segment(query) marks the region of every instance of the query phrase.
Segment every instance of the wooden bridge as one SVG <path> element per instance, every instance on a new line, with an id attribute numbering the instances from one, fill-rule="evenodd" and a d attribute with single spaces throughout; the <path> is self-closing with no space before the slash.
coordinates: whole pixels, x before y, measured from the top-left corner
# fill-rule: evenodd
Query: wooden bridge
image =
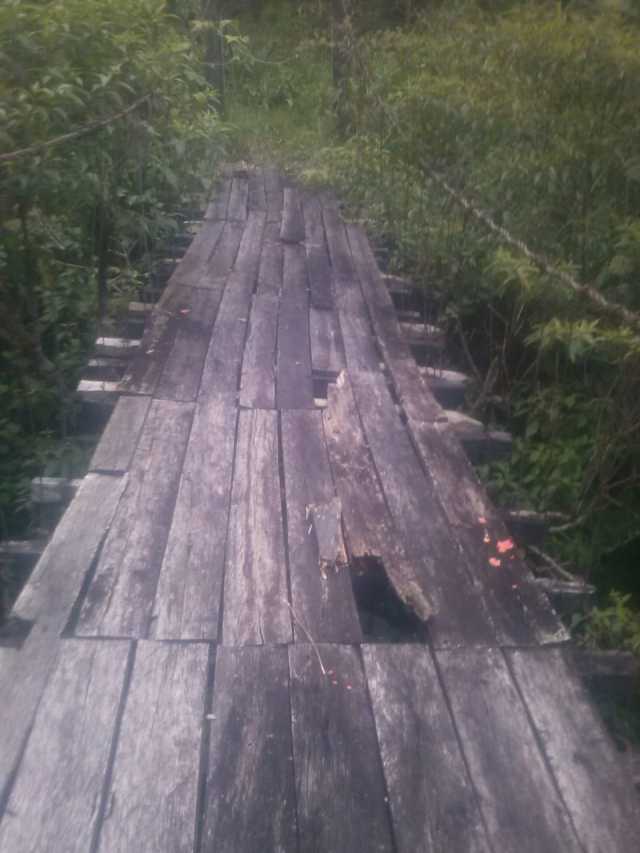
<path id="1" fill-rule="evenodd" d="M 87 473 L 13 610 L 29 629 L 19 648 L 0 648 L 0 852 L 5 853 L 117 853 L 348 851 L 543 853 L 630 853 L 639 849 L 638 800 L 572 666 L 565 632 L 473 474 L 454 425 L 436 401 L 416 364 L 362 227 L 344 224 L 333 200 L 300 192 L 271 171 L 236 172 L 223 182 L 200 230 L 151 316 L 141 348 L 117 389 L 120 396 Z"/>

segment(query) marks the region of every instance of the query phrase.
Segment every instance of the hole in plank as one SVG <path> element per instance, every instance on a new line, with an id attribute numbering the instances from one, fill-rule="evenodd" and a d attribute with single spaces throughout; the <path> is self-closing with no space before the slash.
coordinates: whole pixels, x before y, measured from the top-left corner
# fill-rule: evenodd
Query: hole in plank
<path id="1" fill-rule="evenodd" d="M 370 556 L 362 558 L 352 558 L 350 568 L 352 585 L 362 632 L 366 642 L 405 643 L 421 643 L 426 641 L 426 629 L 424 624 L 404 603 L 394 589 L 390 582 L 381 559 Z"/>

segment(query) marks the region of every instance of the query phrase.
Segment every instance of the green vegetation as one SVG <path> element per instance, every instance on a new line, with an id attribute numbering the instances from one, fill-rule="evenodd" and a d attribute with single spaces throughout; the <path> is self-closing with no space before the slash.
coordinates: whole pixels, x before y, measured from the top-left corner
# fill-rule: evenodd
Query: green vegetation
<path id="1" fill-rule="evenodd" d="M 10 154 L 27 147 L 34 150 L 0 161 L 0 535 L 15 533 L 26 520 L 21 499 L 29 479 L 57 454 L 75 452 L 73 442 L 61 443 L 74 419 L 72 390 L 106 311 L 146 279 L 150 249 L 177 227 L 172 211 L 203 191 L 203 180 L 210 182 L 214 164 L 221 152 L 222 128 L 212 104 L 214 93 L 205 81 L 201 39 L 188 24 L 187 8 L 182 18 L 170 15 L 159 0 L 47 0 L 43 2 L 6 1 L 0 10 L 0 151 Z M 50 141 L 77 130 L 84 131 L 55 145 Z M 92 122 L 107 122 L 94 130 Z"/>

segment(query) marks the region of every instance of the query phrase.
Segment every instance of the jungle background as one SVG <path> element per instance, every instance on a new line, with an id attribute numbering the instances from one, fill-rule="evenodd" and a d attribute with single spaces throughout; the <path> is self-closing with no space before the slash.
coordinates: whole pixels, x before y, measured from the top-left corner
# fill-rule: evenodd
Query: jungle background
<path id="1" fill-rule="evenodd" d="M 74 390 L 98 334 L 116 328 L 126 306 L 153 278 L 154 259 L 194 210 L 202 209 L 222 161 L 273 162 L 305 182 L 333 187 L 346 204 L 345 214 L 366 223 L 385 269 L 418 282 L 447 334 L 447 359 L 472 377 L 466 411 L 515 435 L 513 457 L 479 471 L 498 504 L 558 514 L 547 549 L 553 560 L 597 586 L 596 606 L 573 615 L 575 633 L 588 645 L 640 652 L 640 2 L 493 2 L 478 0 L 268 0 L 264 2 L 200 0 L 5 0 L 0 18 L 0 538 L 29 536 L 38 524 L 29 503 L 30 479 L 44 472 L 69 476 L 82 471 L 88 453 Z M 1 611 L 7 612 L 22 579 L 6 564 L 0 570 Z"/>

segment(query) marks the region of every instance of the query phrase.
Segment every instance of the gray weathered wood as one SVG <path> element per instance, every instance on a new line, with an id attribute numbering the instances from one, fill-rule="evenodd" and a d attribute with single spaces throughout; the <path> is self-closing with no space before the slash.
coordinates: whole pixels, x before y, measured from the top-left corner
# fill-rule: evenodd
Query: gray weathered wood
<path id="1" fill-rule="evenodd" d="M 282 180 L 277 170 L 272 168 L 267 168 L 265 171 L 265 186 L 267 205 L 267 222 L 280 224 L 282 214 L 283 202 L 283 197 Z"/>
<path id="2" fill-rule="evenodd" d="M 278 322 L 278 330 L 276 380 L 276 404 L 279 409 L 314 408 L 313 397 L 309 327 L 309 310 L 307 286 L 306 260 L 303 248 L 299 246 L 285 246 L 284 255 L 284 280 Z"/>
<path id="3" fill-rule="evenodd" d="M 296 781 L 300 850 L 330 853 L 336 851 L 363 851 L 379 853 L 393 850 L 387 804 L 374 723 L 361 663 L 355 648 L 348 646 L 320 645 L 316 648 L 302 644 L 289 647 L 294 762 Z M 327 674 L 322 673 L 317 654 L 319 654 Z"/>
<path id="4" fill-rule="evenodd" d="M 46 477 L 45 476 L 32 478 L 30 486 L 30 499 L 32 504 L 49 505 L 67 504 L 75 494 L 82 482 L 82 478 L 69 479 L 60 477 Z"/>
<path id="5" fill-rule="evenodd" d="M 310 335 L 312 368 L 314 372 L 337 375 L 345 366 L 345 359 L 343 346 L 336 314 L 332 311 L 322 310 L 312 307 L 310 311 Z"/>
<path id="6" fill-rule="evenodd" d="M 114 381 L 92 380 L 84 379 L 79 382 L 76 392 L 78 399 L 85 403 L 104 405 L 113 405 L 117 402 L 121 387 L 120 383 Z"/>
<path id="7" fill-rule="evenodd" d="M 115 756 L 113 772 L 98 848 L 103 853 L 157 853 L 164 850 L 173 853 L 192 853 L 194 843 L 201 734 L 204 715 L 207 674 L 208 646 L 198 644 L 178 645 L 145 641 L 138 644 L 131 681 Z"/>
<path id="8" fill-rule="evenodd" d="M 237 414 L 234 396 L 222 396 L 200 404 L 196 411 L 183 466 L 173 518 L 157 587 L 150 635 L 157 638 L 190 640 L 217 639 L 224 566 L 224 553 L 228 522 Z"/>
<path id="9" fill-rule="evenodd" d="M 0 850 L 24 853 L 65 849 L 65 853 L 83 853 L 89 849 L 99 812 L 99 805 L 124 681 L 130 643 L 119 641 L 101 644 L 69 640 L 62 643 L 60 657 L 42 698 L 0 830 Z"/>
<path id="10" fill-rule="evenodd" d="M 432 601 L 436 612 L 430 630 L 436 645 L 457 645 L 461 643 L 491 643 L 496 637 L 492 616 L 479 590 L 469 574 L 452 531 L 448 528 L 434 488 L 423 472 L 408 435 L 397 413 L 383 376 L 372 373 L 360 374 L 352 373 L 351 378 L 358 409 L 391 514 L 410 559 L 419 573 L 419 584 Z"/>
<path id="11" fill-rule="evenodd" d="M 581 850 L 568 814 L 540 752 L 525 710 L 501 652 L 496 649 L 467 649 L 436 653 L 473 784 L 477 791 L 490 841 L 494 849 L 506 853 L 533 853 Z"/>
<path id="12" fill-rule="evenodd" d="M 3 717 L 0 729 L 0 792 L 5 786 L 20 750 L 58 652 L 60 635 L 68 621 L 86 575 L 112 518 L 126 482 L 126 478 L 88 474 L 84 479 L 83 484 L 58 525 L 47 547 L 14 606 L 12 613 L 18 618 L 35 622 L 19 653 L 5 655 L 0 662 L 0 693 L 3 703 Z"/>
<path id="13" fill-rule="evenodd" d="M 249 408 L 275 408 L 275 384 L 276 342 L 278 318 L 278 299 L 272 296 L 256 295 L 253 300 L 249 322 L 249 330 L 244 352 L 240 385 L 240 405 Z"/>
<path id="14" fill-rule="evenodd" d="M 331 309 L 334 304 L 332 288 L 331 266 L 325 236 L 321 202 L 317 199 L 307 197 L 304 201 L 303 209 L 304 213 L 306 236 L 305 242 L 309 277 L 311 304 L 317 309 Z"/>
<path id="15" fill-rule="evenodd" d="M 297 642 L 309 642 L 309 635 L 317 642 L 357 643 L 361 641 L 361 632 L 348 569 L 345 565 L 328 568 L 321 565 L 317 537 L 309 511 L 310 506 L 330 502 L 335 495 L 323 432 L 322 416 L 319 411 L 291 411 L 282 413 L 282 446 L 286 494 L 289 563 L 293 609 L 299 624 L 294 620 L 294 631 Z"/>
<path id="16" fill-rule="evenodd" d="M 203 285 L 203 278 L 206 272 L 211 255 L 216 249 L 224 234 L 224 223 L 215 221 L 205 221 L 191 243 L 190 247 L 176 267 L 169 281 L 169 287 L 197 287 Z"/>
<path id="17" fill-rule="evenodd" d="M 622 760 L 574 670 L 568 665 L 561 650 L 557 649 L 521 650 L 508 653 L 515 676 L 543 746 L 544 750 L 585 851 L 589 853 L 633 853 L 637 848 L 640 837 L 640 809 L 637 796 L 622 764 Z"/>
<path id="18" fill-rule="evenodd" d="M 490 430 L 479 421 L 461 412 L 453 411 L 445 411 L 446 421 L 438 421 L 436 429 L 453 433 L 462 444 L 471 462 L 478 465 L 507 458 L 511 453 L 513 441 L 510 433 L 500 430 Z"/>
<path id="19" fill-rule="evenodd" d="M 224 224 L 222 235 L 209 258 L 204 274 L 200 281 L 200 286 L 214 289 L 220 291 L 224 288 L 229 274 L 233 268 L 237 258 L 241 241 L 245 232 L 245 224 L 237 221 L 229 221 Z"/>
<path id="20" fill-rule="evenodd" d="M 378 479 L 374 464 L 364 436 L 350 385 L 345 374 L 342 374 L 335 385 L 329 387 L 327 408 L 323 412 L 324 430 L 329 452 L 329 457 L 337 492 L 341 499 L 344 525 L 349 554 L 354 558 L 377 557 L 382 561 L 385 571 L 400 598 L 424 621 L 432 612 L 428 589 L 421 585 L 418 566 L 409 561 L 397 530 L 392 521 Z"/>
<path id="21" fill-rule="evenodd" d="M 254 167 L 249 174 L 248 211 L 257 210 L 265 212 L 267 208 L 265 187 L 264 170 L 260 167 Z"/>
<path id="22" fill-rule="evenodd" d="M 220 647 L 217 652 L 208 771 L 206 790 L 202 852 L 207 853 L 264 853 L 268 851 L 292 851 L 297 849 L 294 782 L 291 737 L 288 660 L 286 648 L 273 646 L 237 649 Z"/>
<path id="23" fill-rule="evenodd" d="M 103 433 L 90 463 L 90 470 L 113 473 L 127 471 L 129 466 L 148 412 L 150 401 L 149 397 L 127 396 L 121 396 Z"/>
<path id="24" fill-rule="evenodd" d="M 297 243 L 302 242 L 305 238 L 305 228 L 298 191 L 294 188 L 289 187 L 284 189 L 284 196 L 282 220 L 280 234 L 281 240 L 286 243 Z"/>
<path id="25" fill-rule="evenodd" d="M 86 636 L 112 636 L 143 637 L 147 635 L 153 598 L 174 508 L 183 459 L 191 426 L 193 405 L 164 401 L 153 401 L 131 465 L 127 486 L 100 556 L 95 575 L 90 585 L 80 614 L 77 633 Z"/>
<path id="26" fill-rule="evenodd" d="M 344 347 L 347 367 L 351 371 L 367 371 L 376 372 L 380 370 L 381 362 L 381 355 L 378 350 L 368 318 L 349 311 L 339 311 L 339 319 L 342 339 Z"/>
<path id="27" fill-rule="evenodd" d="M 97 337 L 95 345 L 95 352 L 97 356 L 112 357 L 127 357 L 135 353 L 140 347 L 140 340 L 115 337 Z"/>
<path id="28" fill-rule="evenodd" d="M 204 360 L 206 355 L 214 322 L 222 294 L 211 290 L 198 289 L 194 292 L 190 307 L 181 312 L 181 321 L 155 390 L 155 396 L 162 398 L 185 402 L 193 402 L 197 397 Z"/>
<path id="29" fill-rule="evenodd" d="M 489 849 L 476 798 L 457 741 L 454 727 L 431 656 L 424 646 L 412 645 L 370 645 L 363 648 L 364 662 L 382 756 L 398 853 L 488 853 Z"/>
<path id="30" fill-rule="evenodd" d="M 214 190 L 211 201 L 206 209 L 205 216 L 205 220 L 226 220 L 232 181 L 231 177 L 225 177 L 223 180 L 219 181 Z"/>
<path id="31" fill-rule="evenodd" d="M 279 296 L 282 288 L 283 270 L 283 245 L 278 241 L 274 240 L 272 235 L 273 225 L 267 225 L 265 229 L 265 237 L 261 254 L 258 278 L 257 295 L 266 295 Z"/>
<path id="32" fill-rule="evenodd" d="M 291 642 L 292 637 L 291 622 L 288 604 L 284 536 L 281 504 L 278 456 L 277 413 L 263 410 L 240 410 L 228 538 L 224 588 L 223 639 L 225 645 L 241 645 Z"/>
<path id="33" fill-rule="evenodd" d="M 233 178 L 227 213 L 227 219 L 230 221 L 245 221 L 248 213 L 248 205 L 249 183 L 248 179 L 244 177 L 235 177 Z"/>
<path id="34" fill-rule="evenodd" d="M 330 256 L 333 276 L 336 288 L 339 289 L 343 280 L 355 280 L 356 273 L 350 249 L 346 231 L 338 210 L 326 204 L 323 208 L 323 219 L 325 227 L 326 238 Z"/>

